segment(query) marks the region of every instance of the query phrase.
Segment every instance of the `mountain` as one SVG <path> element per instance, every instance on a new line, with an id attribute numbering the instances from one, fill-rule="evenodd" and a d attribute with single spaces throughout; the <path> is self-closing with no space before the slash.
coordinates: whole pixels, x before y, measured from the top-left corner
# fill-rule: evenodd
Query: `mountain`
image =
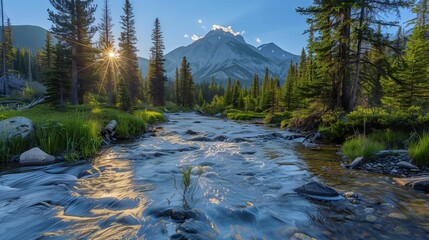
<path id="1" fill-rule="evenodd" d="M 16 48 L 22 48 L 29 49 L 35 54 L 37 50 L 40 50 L 44 48 L 47 30 L 43 28 L 38 26 L 24 25 L 18 25 L 12 26 L 13 40 L 13 46 Z M 54 38 L 54 44 L 56 41 Z"/>
<path id="2" fill-rule="evenodd" d="M 145 78 L 147 75 L 149 63 L 149 60 L 145 58 L 139 57 L 138 56 L 138 61 L 139 67 L 142 73 L 142 76 Z"/>
<path id="3" fill-rule="evenodd" d="M 290 63 L 290 61 L 296 62 L 299 61 L 299 56 L 297 56 L 282 49 L 275 44 L 273 43 L 267 43 L 269 44 L 264 44 L 258 47 L 257 48 L 260 53 L 264 56 L 275 61 L 279 64 Z"/>
<path id="4" fill-rule="evenodd" d="M 255 73 L 262 78 L 265 72 L 265 67 L 269 68 L 271 76 L 277 76 L 284 82 L 291 59 L 295 63 L 299 62 L 299 57 L 284 50 L 273 43 L 266 44 L 256 47 L 246 43 L 242 35 L 223 29 L 216 29 L 209 32 L 202 38 L 187 46 L 178 48 L 165 55 L 166 74 L 171 79 L 175 78 L 175 69 L 180 66 L 183 56 L 186 56 L 191 65 L 194 81 L 199 82 L 213 78 L 225 82 L 230 76 L 233 80 L 240 79 L 244 85 L 249 85 Z M 47 30 L 41 27 L 26 25 L 12 26 L 13 32 L 14 47 L 30 49 L 35 53 L 37 49 L 41 49 L 44 47 Z M 139 66 L 144 77 L 147 75 L 148 65 L 148 60 L 144 58 L 139 58 Z"/>
<path id="5" fill-rule="evenodd" d="M 246 43 L 242 35 L 236 34 L 221 29 L 217 29 L 209 32 L 202 38 L 185 47 L 180 47 L 172 51 L 165 56 L 167 76 L 171 79 L 174 79 L 176 67 L 179 67 L 183 56 L 186 56 L 191 65 L 194 81 L 199 82 L 205 80 L 209 80 L 213 77 L 218 80 L 226 81 L 230 76 L 233 80 L 240 79 L 244 85 L 249 85 L 255 73 L 262 78 L 265 72 L 265 68 L 268 67 L 271 75 L 280 77 L 280 80 L 284 80 L 291 60 L 295 63 L 299 61 L 299 57 L 283 50 L 274 44 L 269 44 L 263 45 L 258 48 Z"/>

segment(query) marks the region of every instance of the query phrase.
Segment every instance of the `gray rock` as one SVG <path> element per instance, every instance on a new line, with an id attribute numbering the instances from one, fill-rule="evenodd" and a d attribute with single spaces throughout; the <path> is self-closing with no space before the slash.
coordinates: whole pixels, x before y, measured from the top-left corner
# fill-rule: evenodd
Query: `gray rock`
<path id="1" fill-rule="evenodd" d="M 216 136 L 214 139 L 215 141 L 219 141 L 222 142 L 227 140 L 227 137 L 226 137 L 222 135 L 218 135 L 220 136 Z"/>
<path id="2" fill-rule="evenodd" d="M 403 161 L 399 161 L 401 162 L 396 163 L 396 166 L 400 167 L 398 168 L 409 169 L 419 169 L 418 167 L 408 162 Z"/>
<path id="3" fill-rule="evenodd" d="M 14 117 L 16 118 L 12 118 L 4 120 L 0 122 L 0 140 L 4 141 L 11 140 L 9 139 L 20 137 L 24 139 L 24 140 L 28 140 L 28 139 L 33 132 L 34 130 L 33 124 L 31 120 L 27 118 L 23 117 Z"/>
<path id="4" fill-rule="evenodd" d="M 353 169 L 359 166 L 360 165 L 364 162 L 364 158 L 362 157 L 357 157 L 351 164 L 347 165 L 347 168 Z"/>
<path id="5" fill-rule="evenodd" d="M 189 141 L 205 142 L 210 142 L 214 141 L 210 138 L 203 136 L 199 137 L 195 137 L 188 140 Z"/>
<path id="6" fill-rule="evenodd" d="M 223 117 L 222 113 L 218 113 L 213 116 L 217 117 Z"/>
<path id="7" fill-rule="evenodd" d="M 415 189 L 423 191 L 427 193 L 429 193 L 429 181 L 422 181 L 415 183 L 412 187 Z"/>
<path id="8" fill-rule="evenodd" d="M 55 157 L 44 152 L 40 149 L 36 147 L 29 150 L 21 154 L 19 161 L 20 165 L 26 166 L 33 165 L 42 165 L 51 164 L 55 162 Z"/>
<path id="9" fill-rule="evenodd" d="M 377 152 L 376 155 L 379 156 L 393 155 L 408 154 L 408 151 L 406 150 L 384 150 Z"/>
<path id="10" fill-rule="evenodd" d="M 189 129 L 189 130 L 186 131 L 186 134 L 191 135 L 197 135 L 198 133 L 194 131 Z"/>
<path id="11" fill-rule="evenodd" d="M 337 197 L 340 195 L 337 191 L 318 182 L 313 181 L 313 182 L 308 183 L 300 187 L 295 189 L 295 192 L 303 194 L 312 196 L 329 197 Z"/>

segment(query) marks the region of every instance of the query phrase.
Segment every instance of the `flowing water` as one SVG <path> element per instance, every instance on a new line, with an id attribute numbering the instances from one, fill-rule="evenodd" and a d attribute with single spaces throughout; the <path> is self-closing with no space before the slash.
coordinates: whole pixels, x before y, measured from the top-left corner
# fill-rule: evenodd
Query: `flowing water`
<path id="1" fill-rule="evenodd" d="M 306 235 L 319 239 L 429 239 L 429 196 L 422 193 L 395 185 L 390 177 L 343 169 L 338 162 L 335 149 L 315 146 L 304 147 L 301 143 L 303 139 L 287 140 L 291 133 L 245 123 L 239 123 L 201 116 L 191 113 L 169 115 L 171 121 L 157 128 L 156 136 L 147 136 L 132 142 L 112 146 L 91 163 L 83 162 L 70 165 L 65 163 L 38 167 L 24 167 L 0 172 L 0 239 L 288 239 Z M 359 195 L 359 200 L 320 201 L 309 199 L 294 192 L 294 189 L 311 181 L 319 181 L 341 192 L 353 191 Z M 186 166 L 193 166 L 190 185 L 184 195 L 182 173 Z M 195 131 L 197 135 L 185 134 L 188 129 Z"/>

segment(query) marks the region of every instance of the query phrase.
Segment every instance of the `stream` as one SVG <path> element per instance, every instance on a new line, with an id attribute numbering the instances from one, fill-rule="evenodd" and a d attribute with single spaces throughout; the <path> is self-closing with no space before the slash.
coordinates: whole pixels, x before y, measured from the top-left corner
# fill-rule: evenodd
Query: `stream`
<path id="1" fill-rule="evenodd" d="M 157 127 L 154 136 L 146 135 L 132 142 L 113 145 L 103 150 L 102 154 L 91 162 L 83 161 L 71 164 L 61 163 L 47 166 L 23 167 L 0 171 L 0 239 L 292 239 L 305 239 L 305 235 L 318 239 L 429 239 L 429 194 L 398 186 L 390 177 L 341 168 L 334 147 L 302 144 L 303 138 L 287 140 L 292 133 L 249 123 L 240 123 L 189 113 L 169 114 L 170 121 Z M 360 196 L 357 200 L 319 201 L 295 193 L 294 189 L 312 181 L 322 182 L 342 193 L 352 191 Z M 184 195 L 182 172 L 187 166 L 192 166 L 190 186 Z"/>

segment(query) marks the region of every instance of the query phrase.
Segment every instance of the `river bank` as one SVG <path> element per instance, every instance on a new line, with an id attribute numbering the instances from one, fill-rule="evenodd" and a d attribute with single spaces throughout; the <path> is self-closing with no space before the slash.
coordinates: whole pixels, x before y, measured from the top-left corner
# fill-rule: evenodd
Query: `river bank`
<path id="1" fill-rule="evenodd" d="M 145 132 L 148 125 L 165 120 L 164 116 L 161 112 L 142 110 L 137 110 L 132 113 L 125 112 L 112 108 L 102 108 L 88 105 L 72 106 L 68 106 L 66 112 L 61 112 L 47 104 L 43 104 L 23 111 L 11 110 L 2 111 L 0 115 L 0 132 L 0 160 L 4 165 L 13 164 L 22 160 L 20 155 L 27 150 L 37 147 L 36 152 L 55 156 L 55 160 L 60 161 L 74 161 L 82 159 L 87 159 L 96 156 L 99 152 L 101 146 L 110 142 L 115 139 L 125 140 L 134 138 Z M 113 124 L 108 127 L 109 123 Z M 40 161 L 41 164 L 45 161 Z"/>

